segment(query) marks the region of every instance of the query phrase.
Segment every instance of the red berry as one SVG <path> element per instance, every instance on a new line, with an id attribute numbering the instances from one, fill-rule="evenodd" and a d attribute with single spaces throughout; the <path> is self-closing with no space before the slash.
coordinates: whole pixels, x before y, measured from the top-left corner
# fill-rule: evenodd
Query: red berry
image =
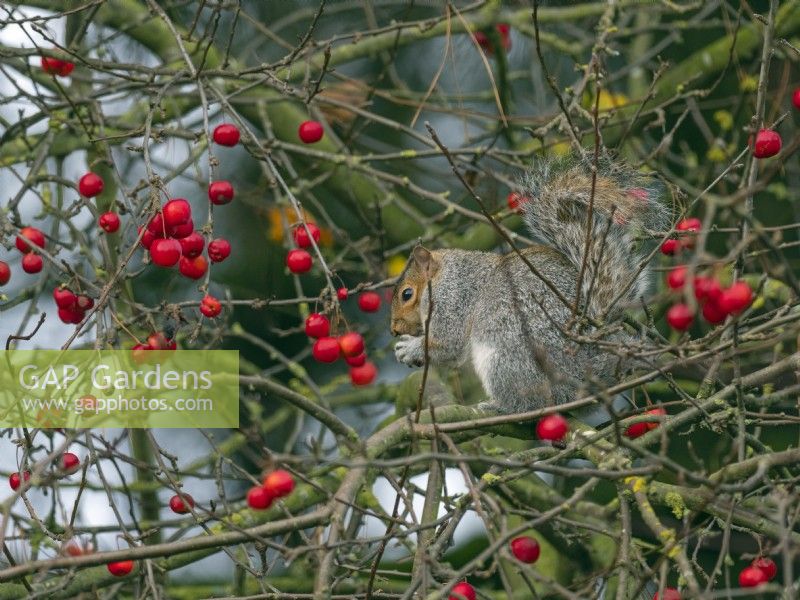
<path id="1" fill-rule="evenodd" d="M 152 350 L 173 350 L 177 348 L 176 340 L 168 339 L 163 332 L 156 332 L 147 337 L 147 346 Z"/>
<path id="2" fill-rule="evenodd" d="M 670 587 L 664 589 L 663 597 L 658 595 L 660 594 L 657 591 L 653 597 L 653 600 L 682 600 L 680 592 L 675 588 L 668 588 Z"/>
<path id="3" fill-rule="evenodd" d="M 728 288 L 723 290 L 718 303 L 721 310 L 728 314 L 738 314 L 748 307 L 752 301 L 752 291 L 749 285 L 744 281 L 738 281 Z"/>
<path id="4" fill-rule="evenodd" d="M 184 514 L 189 513 L 191 508 L 195 505 L 193 498 L 188 494 L 183 493 L 183 498 L 177 494 L 171 497 L 169 501 L 169 506 L 172 511 L 177 514 Z"/>
<path id="5" fill-rule="evenodd" d="M 254 486 L 247 493 L 247 503 L 250 508 L 257 510 L 261 510 L 269 508 L 273 500 L 273 496 L 262 486 Z"/>
<path id="6" fill-rule="evenodd" d="M 309 120 L 301 123 L 298 129 L 298 135 L 301 141 L 308 144 L 317 142 L 322 139 L 324 132 L 322 124 L 317 121 Z"/>
<path id="7" fill-rule="evenodd" d="M 662 408 L 656 408 L 646 411 L 646 415 L 647 414 L 659 417 L 666 416 L 666 410 Z M 661 423 L 658 421 L 647 422 L 646 424 L 649 430 L 657 429 Z"/>
<path id="8" fill-rule="evenodd" d="M 159 237 L 145 227 L 143 233 L 141 226 L 139 229 L 139 233 L 141 236 L 140 243 L 145 249 L 149 249 L 153 241 Z"/>
<path id="9" fill-rule="evenodd" d="M 181 247 L 182 255 L 188 258 L 195 258 L 201 254 L 205 245 L 205 240 L 199 232 L 193 231 L 191 234 L 179 240 Z"/>
<path id="10" fill-rule="evenodd" d="M 232 185 L 229 181 L 222 180 L 211 183 L 208 189 L 208 195 L 211 202 L 216 205 L 223 205 L 232 201 L 234 197 L 234 189 Z"/>
<path id="11" fill-rule="evenodd" d="M 291 249 L 286 256 L 286 265 L 292 273 L 299 274 L 306 273 L 311 269 L 313 261 L 311 256 L 307 251 L 300 249 Z"/>
<path id="12" fill-rule="evenodd" d="M 690 308 L 681 302 L 672 306 L 667 312 L 667 321 L 671 328 L 679 331 L 683 331 L 687 330 L 693 321 L 694 316 Z"/>
<path id="13" fill-rule="evenodd" d="M 767 577 L 767 580 L 771 581 L 777 574 L 777 565 L 771 558 L 767 557 L 759 557 L 754 560 L 750 565 L 763 571 Z"/>
<path id="14" fill-rule="evenodd" d="M 307 318 L 305 322 L 305 333 L 310 337 L 317 338 L 328 337 L 330 330 L 330 323 L 328 319 L 325 315 L 318 313 L 312 313 Z"/>
<path id="15" fill-rule="evenodd" d="M 43 248 L 45 247 L 45 236 L 40 230 L 34 227 L 25 227 L 20 230 L 20 234 L 25 237 L 36 246 Z M 28 253 L 32 251 L 31 246 L 20 236 L 16 236 L 15 244 L 18 250 L 23 253 Z"/>
<path id="16" fill-rule="evenodd" d="M 517 192 L 512 191 L 508 194 L 507 198 L 507 202 L 508 208 L 512 211 L 518 211 L 521 205 L 527 202 L 529 202 L 529 198 Z"/>
<path id="17" fill-rule="evenodd" d="M 85 295 L 77 295 L 76 298 L 76 306 L 78 310 L 85 311 L 91 309 L 94 305 L 94 301 L 92 298 Z"/>
<path id="18" fill-rule="evenodd" d="M 186 222 L 176 226 L 169 226 L 165 229 L 168 236 L 179 240 L 189 236 L 194 232 L 194 224 L 191 218 Z"/>
<path id="19" fill-rule="evenodd" d="M 634 423 L 630 425 L 625 429 L 624 434 L 627 437 L 631 439 L 635 439 L 645 434 L 649 430 L 648 423 L 641 422 L 639 423 Z"/>
<path id="20" fill-rule="evenodd" d="M 60 467 L 61 465 L 61 470 L 68 474 L 74 473 L 80 469 L 80 461 L 77 455 L 70 452 L 66 452 L 61 456 Z"/>
<path id="21" fill-rule="evenodd" d="M 131 573 L 134 567 L 134 561 L 130 560 L 122 560 L 124 561 L 119 561 L 108 563 L 107 566 L 108 571 L 113 575 L 117 577 L 122 577 L 127 575 Z"/>
<path id="22" fill-rule="evenodd" d="M 529 536 L 520 536 L 513 539 L 510 543 L 511 551 L 516 558 L 522 562 L 527 563 L 535 563 L 538 559 L 540 555 L 540 547 L 537 541 L 533 538 Z"/>
<path id="23" fill-rule="evenodd" d="M 681 220 L 676 226 L 676 231 L 687 232 L 691 232 L 696 233 L 700 231 L 702 227 L 702 222 L 697 218 L 694 217 Z"/>
<path id="24" fill-rule="evenodd" d="M 222 309 L 221 303 L 214 296 L 206 295 L 201 302 L 200 306 L 200 310 L 203 315 L 209 318 L 214 318 L 220 314 Z"/>
<path id="25" fill-rule="evenodd" d="M 186 199 L 178 198 L 169 200 L 162 208 L 162 216 L 164 224 L 168 227 L 175 227 L 187 223 L 191 217 L 191 207 Z"/>
<path id="26" fill-rule="evenodd" d="M 793 93 L 792 100 L 792 102 L 795 107 L 796 108 L 800 109 L 800 88 L 796 88 Z"/>
<path id="27" fill-rule="evenodd" d="M 756 135 L 753 155 L 757 158 L 769 158 L 779 153 L 781 149 L 782 143 L 781 137 L 776 131 L 769 129 L 760 129 Z"/>
<path id="28" fill-rule="evenodd" d="M 312 348 L 312 354 L 317 361 L 327 363 L 335 362 L 339 358 L 340 352 L 340 347 L 337 339 L 332 337 L 322 337 L 316 340 Z"/>
<path id="29" fill-rule="evenodd" d="M 9 484 L 12 490 L 16 491 L 22 484 L 23 478 L 26 482 L 30 480 L 31 475 L 30 471 L 24 471 L 22 477 L 19 472 L 12 473 L 9 477 Z"/>
<path id="30" fill-rule="evenodd" d="M 98 221 L 99 227 L 108 233 L 113 233 L 119 230 L 120 224 L 120 218 L 116 212 L 109 211 L 100 215 Z"/>
<path id="31" fill-rule="evenodd" d="M 298 247 L 303 248 L 307 248 L 312 246 L 311 240 L 308 233 L 309 231 L 315 243 L 318 243 L 320 239 L 320 230 L 314 223 L 307 223 L 305 226 L 301 224 L 295 227 L 293 231 L 293 238 Z"/>
<path id="32" fill-rule="evenodd" d="M 754 566 L 750 566 L 743 569 L 740 573 L 738 579 L 740 587 L 756 587 L 765 583 L 769 580 L 767 573 L 763 570 Z"/>
<path id="33" fill-rule="evenodd" d="M 6 284 L 10 279 L 11 275 L 11 271 L 9 266 L 5 261 L 0 261 L 0 286 Z"/>
<path id="34" fill-rule="evenodd" d="M 65 554 L 75 557 L 91 554 L 94 552 L 94 545 L 90 542 L 85 542 L 78 538 L 73 538 L 63 545 L 63 550 Z"/>
<path id="35" fill-rule="evenodd" d="M 695 297 L 700 303 L 709 302 L 717 302 L 721 296 L 722 290 L 718 280 L 714 277 L 707 277 L 699 276 L 694 278 L 693 285 Z"/>
<path id="36" fill-rule="evenodd" d="M 356 356 L 364 352 L 364 341 L 362 336 L 356 332 L 348 332 L 339 337 L 339 344 L 343 355 L 347 357 Z"/>
<path id="37" fill-rule="evenodd" d="M 349 372 L 352 384 L 358 386 L 362 386 L 371 384 L 377 375 L 377 368 L 373 363 L 365 360 L 365 362 L 360 366 L 352 366 Z M 366 356 L 362 354 L 361 356 Z"/>
<path id="38" fill-rule="evenodd" d="M 366 362 L 367 357 L 365 352 L 363 352 L 355 356 L 345 356 L 344 361 L 351 367 L 359 367 L 363 366 Z"/>
<path id="39" fill-rule="evenodd" d="M 214 142 L 222 146 L 233 147 L 240 141 L 240 133 L 238 128 L 232 124 L 225 123 L 219 125 L 214 129 L 213 136 Z"/>
<path id="40" fill-rule="evenodd" d="M 77 297 L 73 292 L 66 288 L 62 287 L 58 287 L 53 290 L 53 297 L 57 306 L 60 308 L 70 308 L 76 305 Z"/>
<path id="41" fill-rule="evenodd" d="M 101 176 L 92 172 L 88 172 L 81 177 L 78 184 L 79 193 L 83 196 L 88 197 L 94 197 L 102 193 L 104 186 L 104 182 Z"/>
<path id="42" fill-rule="evenodd" d="M 161 238 L 166 237 L 166 229 L 161 213 L 156 213 L 147 224 L 147 228 L 156 238 L 161 237 Z"/>
<path id="43" fill-rule="evenodd" d="M 728 313 L 723 310 L 716 301 L 709 301 L 704 304 L 702 310 L 702 316 L 709 324 L 716 325 L 723 323 L 726 318 Z"/>
<path id="44" fill-rule="evenodd" d="M 181 257 L 179 263 L 179 270 L 181 274 L 190 279 L 200 279 L 207 272 L 208 263 L 204 256 L 197 256 L 193 258 Z"/>
<path id="45" fill-rule="evenodd" d="M 557 413 L 543 417 L 537 424 L 536 431 L 538 439 L 544 440 L 557 441 L 562 439 L 569 429 L 567 420 L 561 414 Z"/>
<path id="46" fill-rule="evenodd" d="M 360 309 L 365 312 L 375 312 L 379 310 L 381 302 L 381 299 L 379 294 L 373 291 L 368 291 L 361 293 L 358 299 L 358 304 Z"/>
<path id="47" fill-rule="evenodd" d="M 662 244 L 660 248 L 661 253 L 665 255 L 672 256 L 680 251 L 681 245 L 679 241 L 675 239 L 666 239 Z"/>
<path id="48" fill-rule="evenodd" d="M 171 267 L 175 265 L 181 257 L 181 245 L 177 240 L 171 239 L 155 239 L 151 245 L 149 251 L 153 263 L 159 266 L 166 267 Z"/>
<path id="49" fill-rule="evenodd" d="M 225 238 L 218 238 L 210 242 L 208 246 L 208 253 L 209 259 L 213 262 L 222 262 L 231 254 L 231 245 Z"/>
<path id="50" fill-rule="evenodd" d="M 674 268 L 668 273 L 666 281 L 668 286 L 672 289 L 678 290 L 683 288 L 686 282 L 687 267 L 682 265 Z"/>
<path id="51" fill-rule="evenodd" d="M 56 58 L 50 57 L 41 57 L 41 67 L 44 72 L 51 75 L 56 75 L 64 77 L 68 76 L 74 70 L 74 63 Z"/>
<path id="52" fill-rule="evenodd" d="M 289 495 L 293 490 L 295 486 L 295 482 L 293 477 L 288 471 L 281 469 L 276 469 L 265 476 L 263 483 L 263 488 L 274 498 L 280 498 Z"/>
<path id="53" fill-rule="evenodd" d="M 448 595 L 448 600 L 476 600 L 476 593 L 472 585 L 466 582 L 459 582 L 453 587 L 449 596 Z"/>
<path id="54" fill-rule="evenodd" d="M 29 253 L 24 256 L 21 262 L 23 270 L 27 273 L 32 274 L 38 273 L 42 270 L 43 266 L 43 260 L 41 256 L 37 254 L 33 253 Z"/>
<path id="55" fill-rule="evenodd" d="M 75 306 L 68 308 L 59 308 L 58 313 L 59 319 L 66 324 L 80 324 L 85 316 L 84 312 Z"/>
<path id="56" fill-rule="evenodd" d="M 342 287 L 337 290 L 337 297 L 339 301 L 343 301 L 347 299 L 348 297 L 348 291 L 346 287 Z"/>

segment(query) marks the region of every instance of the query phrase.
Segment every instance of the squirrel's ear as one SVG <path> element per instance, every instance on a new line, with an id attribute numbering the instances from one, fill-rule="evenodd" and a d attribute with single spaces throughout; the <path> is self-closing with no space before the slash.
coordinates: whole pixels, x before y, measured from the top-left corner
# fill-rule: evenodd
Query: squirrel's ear
<path id="1" fill-rule="evenodd" d="M 435 259 L 430 251 L 418 244 L 412 251 L 412 257 L 420 272 L 424 273 L 431 278 L 438 269 L 438 263 Z"/>

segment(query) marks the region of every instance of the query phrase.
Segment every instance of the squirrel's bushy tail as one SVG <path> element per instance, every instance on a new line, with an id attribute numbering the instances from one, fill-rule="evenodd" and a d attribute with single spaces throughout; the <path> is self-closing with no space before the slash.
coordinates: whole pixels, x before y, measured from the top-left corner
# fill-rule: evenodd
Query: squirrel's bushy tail
<path id="1" fill-rule="evenodd" d="M 635 234 L 662 228 L 666 221 L 666 210 L 661 199 L 662 187 L 654 178 L 648 177 L 629 167 L 606 158 L 600 159 L 593 194 L 592 192 L 592 159 L 565 158 L 539 161 L 526 174 L 522 182 L 527 201 L 522 204 L 523 217 L 532 234 L 567 257 L 579 274 L 586 255 L 581 286 L 581 304 L 593 318 L 614 312 L 616 307 L 611 305 L 618 296 L 621 303 L 629 303 L 645 293 L 647 286 L 647 272 L 643 269 L 631 284 L 645 253 L 636 243 Z M 585 251 L 590 202 L 592 218 L 588 255 Z M 626 285 L 628 289 L 620 296 Z"/>

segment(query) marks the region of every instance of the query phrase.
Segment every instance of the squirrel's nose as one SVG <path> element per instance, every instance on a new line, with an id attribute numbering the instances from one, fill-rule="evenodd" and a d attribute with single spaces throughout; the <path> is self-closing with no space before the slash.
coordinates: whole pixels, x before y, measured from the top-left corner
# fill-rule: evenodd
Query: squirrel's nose
<path id="1" fill-rule="evenodd" d="M 400 333 L 397 328 L 397 325 L 393 322 L 390 326 L 390 331 L 392 336 L 396 336 L 400 335 Z"/>

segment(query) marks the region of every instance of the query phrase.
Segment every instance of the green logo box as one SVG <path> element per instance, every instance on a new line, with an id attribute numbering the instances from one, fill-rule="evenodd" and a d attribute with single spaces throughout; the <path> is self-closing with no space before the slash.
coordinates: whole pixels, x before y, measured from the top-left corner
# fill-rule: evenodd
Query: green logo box
<path id="1" fill-rule="evenodd" d="M 45 429 L 66 428 L 236 428 L 239 424 L 239 352 L 234 350 L 0 350 L 0 427 L 24 427 Z"/>

